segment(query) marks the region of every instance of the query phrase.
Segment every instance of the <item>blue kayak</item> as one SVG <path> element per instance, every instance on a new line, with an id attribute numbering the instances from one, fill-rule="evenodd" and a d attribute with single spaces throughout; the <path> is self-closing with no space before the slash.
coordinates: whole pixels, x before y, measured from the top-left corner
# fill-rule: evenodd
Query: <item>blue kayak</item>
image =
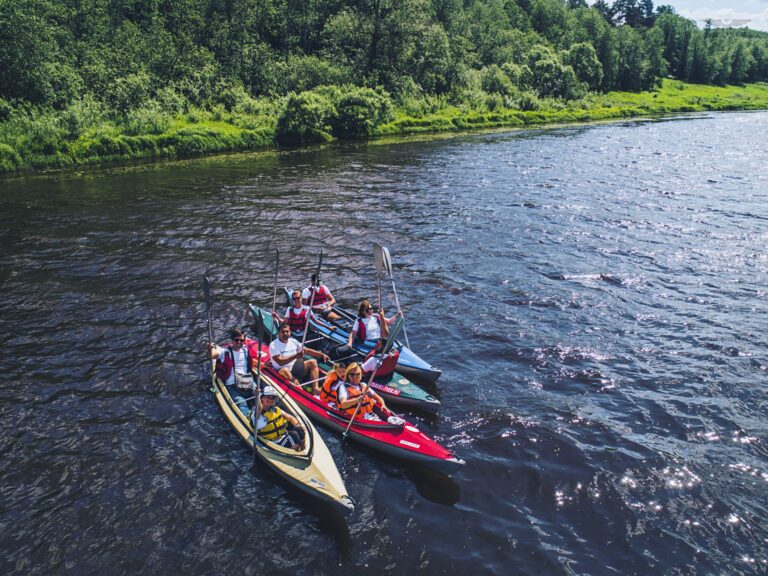
<path id="1" fill-rule="evenodd" d="M 390 377 L 381 379 L 377 377 L 371 382 L 371 386 L 387 402 L 418 409 L 432 414 L 437 413 L 441 403 L 438 399 L 401 374 L 395 373 Z M 277 332 L 270 311 L 251 304 L 250 308 L 256 321 L 256 330 L 260 329 L 259 324 L 263 327 L 263 335 L 265 342 L 270 341 L 277 337 Z M 319 326 L 312 328 L 306 343 L 308 347 L 333 355 L 331 348 L 338 346 L 337 342 L 326 335 L 319 333 Z M 361 362 L 363 358 L 358 351 L 353 358 L 347 358 L 347 361 L 356 361 Z M 331 366 L 320 363 L 320 368 L 323 373 L 331 369 Z M 326 328 L 325 333 L 330 331 Z"/>
<path id="2" fill-rule="evenodd" d="M 439 369 L 426 362 L 401 342 L 397 342 L 397 348 L 401 352 L 396 369 L 401 374 L 410 379 L 431 384 L 435 384 L 442 373 Z M 342 318 L 328 323 L 334 325 L 336 329 L 330 330 L 327 326 L 323 326 L 311 321 L 312 330 L 329 338 L 341 345 L 346 344 L 356 316 L 353 312 L 336 305 L 332 308 Z M 368 340 L 364 342 L 353 342 L 353 348 L 365 356 L 374 348 L 376 341 Z M 291 291 L 287 287 L 285 291 L 289 307 L 291 304 L 290 297 Z"/>

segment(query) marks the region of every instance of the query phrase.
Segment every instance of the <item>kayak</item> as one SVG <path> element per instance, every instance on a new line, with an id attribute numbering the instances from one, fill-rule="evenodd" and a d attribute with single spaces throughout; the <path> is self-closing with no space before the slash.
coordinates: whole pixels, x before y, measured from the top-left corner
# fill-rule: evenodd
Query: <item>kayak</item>
<path id="1" fill-rule="evenodd" d="M 284 392 L 299 405 L 309 417 L 343 434 L 348 429 L 349 437 L 370 447 L 392 456 L 427 466 L 442 473 L 450 474 L 460 469 L 466 463 L 452 452 L 439 444 L 403 418 L 392 415 L 386 420 L 374 421 L 354 419 L 350 427 L 350 418 L 348 414 L 329 405 L 317 397 L 281 377 L 266 360 L 269 354 L 267 345 L 262 344 L 261 357 L 265 360 L 260 375 L 263 383 L 271 385 Z"/>
<path id="2" fill-rule="evenodd" d="M 436 414 L 441 404 L 437 398 L 400 374 L 394 373 L 391 377 L 381 378 L 376 378 L 371 383 L 371 387 L 384 398 L 385 402 L 392 403 L 422 410 L 431 414 Z M 265 341 L 272 341 L 277 335 L 270 311 L 251 304 L 250 308 L 256 320 L 256 330 L 261 323 L 265 336 Z M 323 334 L 313 332 L 308 335 L 307 347 L 321 351 L 333 356 L 333 349 L 339 345 L 336 341 Z M 361 362 L 365 358 L 357 351 L 352 358 L 347 358 L 347 362 Z M 326 371 L 332 367 L 327 364 L 319 363 L 320 368 Z"/>
<path id="3" fill-rule="evenodd" d="M 410 379 L 431 384 L 435 384 L 441 374 L 440 370 L 422 359 L 406 346 L 398 341 L 397 345 L 400 355 L 396 369 L 402 375 Z M 335 304 L 332 309 L 340 315 L 342 319 L 327 323 L 334 325 L 336 329 L 332 330 L 313 321 L 311 325 L 313 330 L 328 337 L 339 344 L 346 345 L 356 314 Z M 370 340 L 363 342 L 353 342 L 353 348 L 365 356 L 372 350 L 377 342 Z M 291 290 L 284 288 L 289 307 L 291 303 L 290 298 Z"/>
<path id="4" fill-rule="evenodd" d="M 351 513 L 354 509 L 354 502 L 347 492 L 334 461 L 326 445 L 312 424 L 294 401 L 284 393 L 280 397 L 283 409 L 295 416 L 302 422 L 306 430 L 304 450 L 298 452 L 290 448 L 286 448 L 260 437 L 256 438 L 256 455 L 281 477 L 300 490 L 331 504 L 343 513 Z M 248 409 L 235 403 L 227 388 L 215 374 L 215 361 L 211 361 L 212 392 L 216 402 L 230 424 L 245 443 L 253 450 L 254 444 L 254 430 L 248 414 Z M 258 350 L 258 344 L 254 341 L 246 341 L 250 348 Z"/>

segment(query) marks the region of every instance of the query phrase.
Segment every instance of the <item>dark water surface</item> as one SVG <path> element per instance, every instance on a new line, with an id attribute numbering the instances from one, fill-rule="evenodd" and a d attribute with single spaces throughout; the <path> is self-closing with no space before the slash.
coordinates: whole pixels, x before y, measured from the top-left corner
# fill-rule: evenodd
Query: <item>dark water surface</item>
<path id="1" fill-rule="evenodd" d="M 0 180 L 0 338 L 4 384 L 0 393 L 0 574 L 648 574 L 764 574 L 768 572 L 768 167 L 768 113 L 736 113 L 639 123 L 466 136 L 431 142 L 361 145 Z M 389 246 L 414 350 L 444 370 L 436 391 L 444 404 L 438 418 L 415 417 L 424 429 L 468 460 L 467 467 L 451 479 L 400 464 L 321 429 L 358 508 L 346 521 L 282 485 L 275 475 L 258 467 L 212 402 L 207 386 L 204 350 L 207 328 L 199 279 L 208 272 L 213 283 L 215 331 L 220 339 L 230 325 L 247 323 L 246 303 L 271 301 L 274 248 L 282 251 L 281 284 L 305 283 L 322 245 L 325 252 L 324 279 L 347 305 L 375 294 L 372 243 Z"/>

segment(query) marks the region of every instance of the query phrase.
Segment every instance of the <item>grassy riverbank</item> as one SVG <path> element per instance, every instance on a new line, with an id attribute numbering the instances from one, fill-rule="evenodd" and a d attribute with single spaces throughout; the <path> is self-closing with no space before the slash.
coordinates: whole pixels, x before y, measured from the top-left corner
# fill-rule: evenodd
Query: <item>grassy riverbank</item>
<path id="1" fill-rule="evenodd" d="M 94 101 L 84 100 L 63 111 L 27 110 L 10 113 L 0 125 L 0 172 L 55 168 L 120 161 L 198 156 L 233 151 L 246 151 L 277 146 L 277 141 L 287 141 L 286 134 L 296 142 L 331 141 L 339 126 L 348 133 L 367 135 L 371 137 L 506 127 L 520 127 L 650 116 L 679 112 L 768 109 L 768 83 L 720 87 L 688 84 L 666 80 L 659 89 L 651 92 L 592 94 L 577 101 L 568 102 L 531 97 L 506 100 L 497 94 L 481 94 L 468 105 L 451 105 L 443 99 L 431 97 L 410 97 L 392 106 L 387 97 L 364 95 L 352 102 L 342 101 L 333 112 L 323 112 L 324 99 L 316 96 L 254 100 L 243 93 L 205 109 L 193 109 L 170 114 L 164 110 L 143 109 L 117 118 Z M 293 115 L 286 121 L 286 112 L 294 106 Z"/>

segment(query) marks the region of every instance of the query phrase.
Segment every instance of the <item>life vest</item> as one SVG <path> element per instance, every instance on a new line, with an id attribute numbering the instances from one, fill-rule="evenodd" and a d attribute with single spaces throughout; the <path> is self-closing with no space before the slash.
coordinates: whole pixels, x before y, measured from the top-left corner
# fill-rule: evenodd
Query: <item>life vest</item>
<path id="1" fill-rule="evenodd" d="M 321 389 L 320 398 L 327 403 L 338 403 L 338 395 L 337 393 L 341 380 L 334 370 L 328 373 Z"/>
<path id="2" fill-rule="evenodd" d="M 366 327 L 362 319 L 358 317 L 356 320 L 357 328 L 356 339 L 360 341 L 365 341 L 367 332 Z"/>
<path id="3" fill-rule="evenodd" d="M 363 401 L 360 405 L 359 410 L 357 408 L 357 404 L 351 406 L 344 411 L 351 417 L 357 412 L 357 418 L 364 418 L 365 414 L 372 412 L 374 403 L 370 396 L 366 394 Z M 351 385 L 347 387 L 348 399 L 352 399 L 364 394 L 359 388 Z"/>
<path id="4" fill-rule="evenodd" d="M 303 332 L 306 326 L 307 314 L 307 309 L 302 308 L 300 313 L 295 313 L 295 308 L 291 307 L 286 318 L 286 320 L 290 326 L 292 332 Z"/>
<path id="5" fill-rule="evenodd" d="M 392 350 L 387 355 L 383 362 L 376 368 L 375 377 L 378 380 L 389 378 L 393 375 L 400 353 L 398 350 Z M 376 353 L 372 350 L 366 357 L 367 360 L 374 356 Z"/>
<path id="6" fill-rule="evenodd" d="M 314 286 L 308 287 L 309 292 L 309 296 L 307 299 L 307 305 L 311 302 L 313 307 L 323 305 L 330 300 L 329 296 L 328 291 L 325 286 L 321 285 L 318 289 Z M 314 292 L 314 299 L 312 299 L 312 295 Z"/>
<path id="7" fill-rule="evenodd" d="M 224 349 L 224 353 L 217 358 L 216 369 L 216 373 L 223 383 L 227 383 L 234 369 L 234 354 L 231 346 L 226 346 Z M 242 349 L 245 354 L 246 364 L 249 375 L 253 369 L 253 364 L 251 355 L 247 347 L 243 347 Z"/>
<path id="8" fill-rule="evenodd" d="M 279 407 L 275 407 L 261 414 L 267 419 L 267 424 L 258 430 L 259 436 L 272 441 L 279 439 L 285 434 L 287 427 L 287 421 Z"/>

